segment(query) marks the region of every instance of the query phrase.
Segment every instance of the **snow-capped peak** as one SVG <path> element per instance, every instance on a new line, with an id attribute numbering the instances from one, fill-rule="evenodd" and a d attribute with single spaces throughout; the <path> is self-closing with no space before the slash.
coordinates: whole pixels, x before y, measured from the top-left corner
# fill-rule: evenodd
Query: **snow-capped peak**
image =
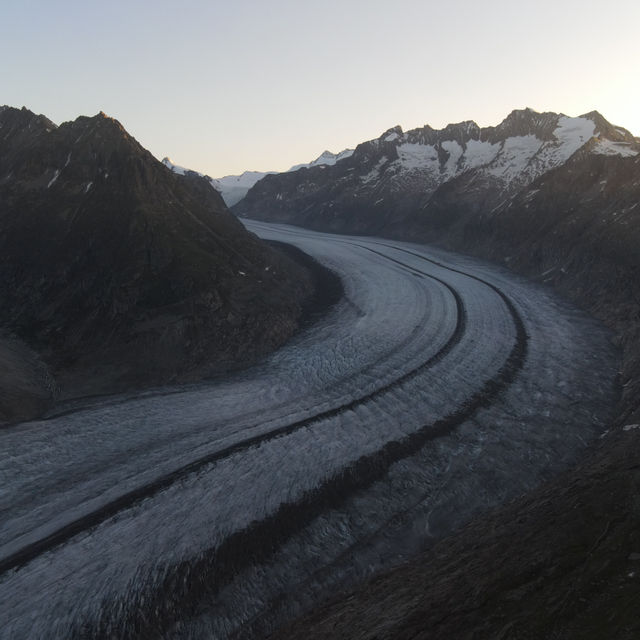
<path id="1" fill-rule="evenodd" d="M 272 172 L 246 171 L 239 175 L 230 175 L 215 179 L 209 178 L 203 174 L 173 163 L 169 157 L 164 157 L 161 162 L 172 171 L 181 175 L 192 172 L 202 177 L 207 177 L 214 188 L 220 192 L 226 204 L 230 207 L 239 202 L 254 185 L 264 177 L 279 172 Z M 340 161 L 349 157 L 354 153 L 354 149 L 348 149 L 336 154 L 326 150 L 312 162 L 295 165 L 287 171 L 292 172 L 302 168 L 307 168 L 319 166 L 331 166 Z"/>
<path id="2" fill-rule="evenodd" d="M 191 172 L 191 170 L 178 165 L 174 164 L 169 157 L 162 158 L 162 163 L 175 173 L 181 175 L 185 175 L 187 172 Z M 201 175 L 203 174 L 198 174 Z"/>
<path id="3" fill-rule="evenodd" d="M 309 163 L 298 164 L 293 166 L 289 169 L 289 172 L 297 171 L 302 168 L 308 168 L 318 166 L 332 166 L 339 161 L 349 157 L 354 153 L 354 149 L 346 149 L 336 154 L 326 150 L 317 158 L 313 161 Z"/>
<path id="4" fill-rule="evenodd" d="M 625 155 L 635 154 L 633 138 L 628 132 L 614 128 L 597 111 L 576 118 L 550 112 L 540 113 L 530 108 L 512 111 L 499 126 L 482 128 L 472 121 L 451 124 L 441 130 L 435 130 L 428 126 L 403 133 L 399 127 L 390 128 L 379 138 L 359 146 L 357 151 L 370 158 L 372 153 L 382 153 L 396 157 L 384 171 L 397 182 L 404 175 L 413 180 L 420 180 L 427 191 L 469 170 L 474 170 L 507 189 L 528 183 L 547 171 L 564 163 L 595 136 L 603 137 L 615 143 L 595 146 L 592 152 Z M 363 183 L 371 184 L 370 173 L 362 176 Z M 378 145 L 384 143 L 384 151 Z M 396 150 L 389 152 L 389 146 Z"/>

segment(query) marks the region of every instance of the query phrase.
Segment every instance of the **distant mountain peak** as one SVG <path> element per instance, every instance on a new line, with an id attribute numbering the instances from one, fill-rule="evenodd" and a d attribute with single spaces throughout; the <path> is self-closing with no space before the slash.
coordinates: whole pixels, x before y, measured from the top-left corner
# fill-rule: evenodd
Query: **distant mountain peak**
<path id="1" fill-rule="evenodd" d="M 475 121 L 471 120 L 467 120 L 456 123 L 451 123 L 446 126 L 444 130 L 453 129 L 460 129 L 468 131 L 472 131 L 480 128 Z"/>
<path id="2" fill-rule="evenodd" d="M 589 112 L 581 115 L 580 117 L 586 118 L 594 120 L 605 120 L 605 119 L 600 112 L 596 110 L 593 110 Z"/>
<path id="3" fill-rule="evenodd" d="M 294 172 L 300 169 L 321 166 L 331 166 L 341 160 L 351 156 L 353 153 L 353 149 L 346 149 L 338 153 L 334 153 L 330 151 L 326 150 L 321 154 L 316 159 L 309 163 L 298 164 L 291 167 L 287 172 Z"/>
<path id="4" fill-rule="evenodd" d="M 403 128 L 399 125 L 395 125 L 397 126 L 392 127 L 384 132 L 378 139 L 387 142 L 393 141 L 403 135 Z"/>
<path id="5" fill-rule="evenodd" d="M 595 130 L 594 134 L 599 138 L 604 138 L 613 142 L 623 142 L 633 144 L 637 143 L 638 139 L 636 138 L 626 129 L 612 124 L 601 114 L 597 110 L 593 110 L 579 117 L 592 121 L 595 125 Z"/>
<path id="6" fill-rule="evenodd" d="M 129 138 L 133 139 L 118 120 L 107 115 L 102 110 L 99 113 L 93 116 L 80 116 L 70 123 L 63 123 L 76 127 L 80 126 L 97 127 L 104 131 L 111 130 L 118 135 L 123 135 Z"/>

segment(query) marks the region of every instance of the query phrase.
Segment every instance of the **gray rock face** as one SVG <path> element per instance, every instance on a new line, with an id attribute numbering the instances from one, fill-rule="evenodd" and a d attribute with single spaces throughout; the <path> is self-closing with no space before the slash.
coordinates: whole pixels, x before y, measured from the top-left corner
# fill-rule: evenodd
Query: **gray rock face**
<path id="1" fill-rule="evenodd" d="M 25 109 L 4 108 L 0 113 L 0 295 L 0 325 L 38 351 L 60 380 L 63 396 L 111 391 L 142 385 L 193 379 L 251 361 L 282 343 L 296 328 L 301 307 L 312 287 L 308 272 L 249 233 L 227 209 L 220 196 L 204 178 L 175 175 L 138 144 L 119 123 L 101 113 L 92 118 L 82 117 L 57 127 L 52 122 Z"/>

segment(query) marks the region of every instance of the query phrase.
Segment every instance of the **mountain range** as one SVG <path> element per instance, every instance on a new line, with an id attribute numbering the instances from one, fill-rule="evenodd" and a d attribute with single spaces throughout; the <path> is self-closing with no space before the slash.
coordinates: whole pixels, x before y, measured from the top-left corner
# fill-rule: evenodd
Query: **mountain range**
<path id="1" fill-rule="evenodd" d="M 22 419 L 44 407 L 58 388 L 63 397 L 109 392 L 182 380 L 192 380 L 247 363 L 281 344 L 296 329 L 304 304 L 314 290 L 311 272 L 245 230 L 207 180 L 194 174 L 178 175 L 153 158 L 118 122 L 103 113 L 58 125 L 24 108 L 0 108 L 0 298 L 1 357 L 3 362 L 0 420 Z"/>
<path id="2" fill-rule="evenodd" d="M 211 178 L 200 173 L 175 164 L 166 156 L 161 162 L 173 171 L 182 175 L 192 172 L 209 180 L 212 186 L 220 192 L 226 204 L 230 207 L 240 201 L 255 184 L 267 175 L 271 175 L 278 172 L 246 171 L 239 175 L 230 175 L 220 178 Z M 350 148 L 336 154 L 325 150 L 319 157 L 309 163 L 297 164 L 290 168 L 288 172 L 294 172 L 302 168 L 321 166 L 332 166 L 338 161 L 350 156 L 354 152 Z"/>
<path id="3" fill-rule="evenodd" d="M 638 141 L 628 131 L 611 125 L 596 111 L 577 118 L 525 109 L 513 111 L 499 126 L 482 128 L 472 121 L 449 125 L 440 131 L 427 126 L 405 132 L 398 126 L 385 131 L 379 138 L 359 144 L 353 153 L 331 166 L 309 167 L 304 171 L 266 176 L 255 185 L 234 209 L 238 214 L 259 219 L 293 223 L 331 231 L 404 235 L 409 232 L 435 230 L 442 224 L 447 225 L 452 221 L 436 219 L 432 212 L 440 209 L 443 198 L 455 199 L 457 208 L 463 205 L 472 214 L 496 212 L 507 206 L 515 195 L 545 173 L 566 163 L 573 154 L 587 145 L 591 154 L 633 157 L 638 153 Z"/>

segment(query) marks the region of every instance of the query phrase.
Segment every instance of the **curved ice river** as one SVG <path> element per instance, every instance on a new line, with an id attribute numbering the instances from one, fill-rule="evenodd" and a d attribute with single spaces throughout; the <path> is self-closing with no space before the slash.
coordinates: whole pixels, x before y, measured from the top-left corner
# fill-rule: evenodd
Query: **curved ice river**
<path id="1" fill-rule="evenodd" d="M 0 433 L 0 639 L 135 637 L 194 638 L 261 637 L 282 621 L 378 569 L 394 565 L 465 522 L 474 514 L 524 492 L 575 460 L 581 449 L 601 433 L 615 399 L 616 353 L 604 328 L 544 289 L 484 263 L 428 247 L 380 239 L 337 236 L 260 223 L 246 223 L 258 235 L 294 244 L 341 275 L 346 295 L 333 309 L 265 362 L 226 381 L 98 401 L 50 419 L 21 424 Z"/>

